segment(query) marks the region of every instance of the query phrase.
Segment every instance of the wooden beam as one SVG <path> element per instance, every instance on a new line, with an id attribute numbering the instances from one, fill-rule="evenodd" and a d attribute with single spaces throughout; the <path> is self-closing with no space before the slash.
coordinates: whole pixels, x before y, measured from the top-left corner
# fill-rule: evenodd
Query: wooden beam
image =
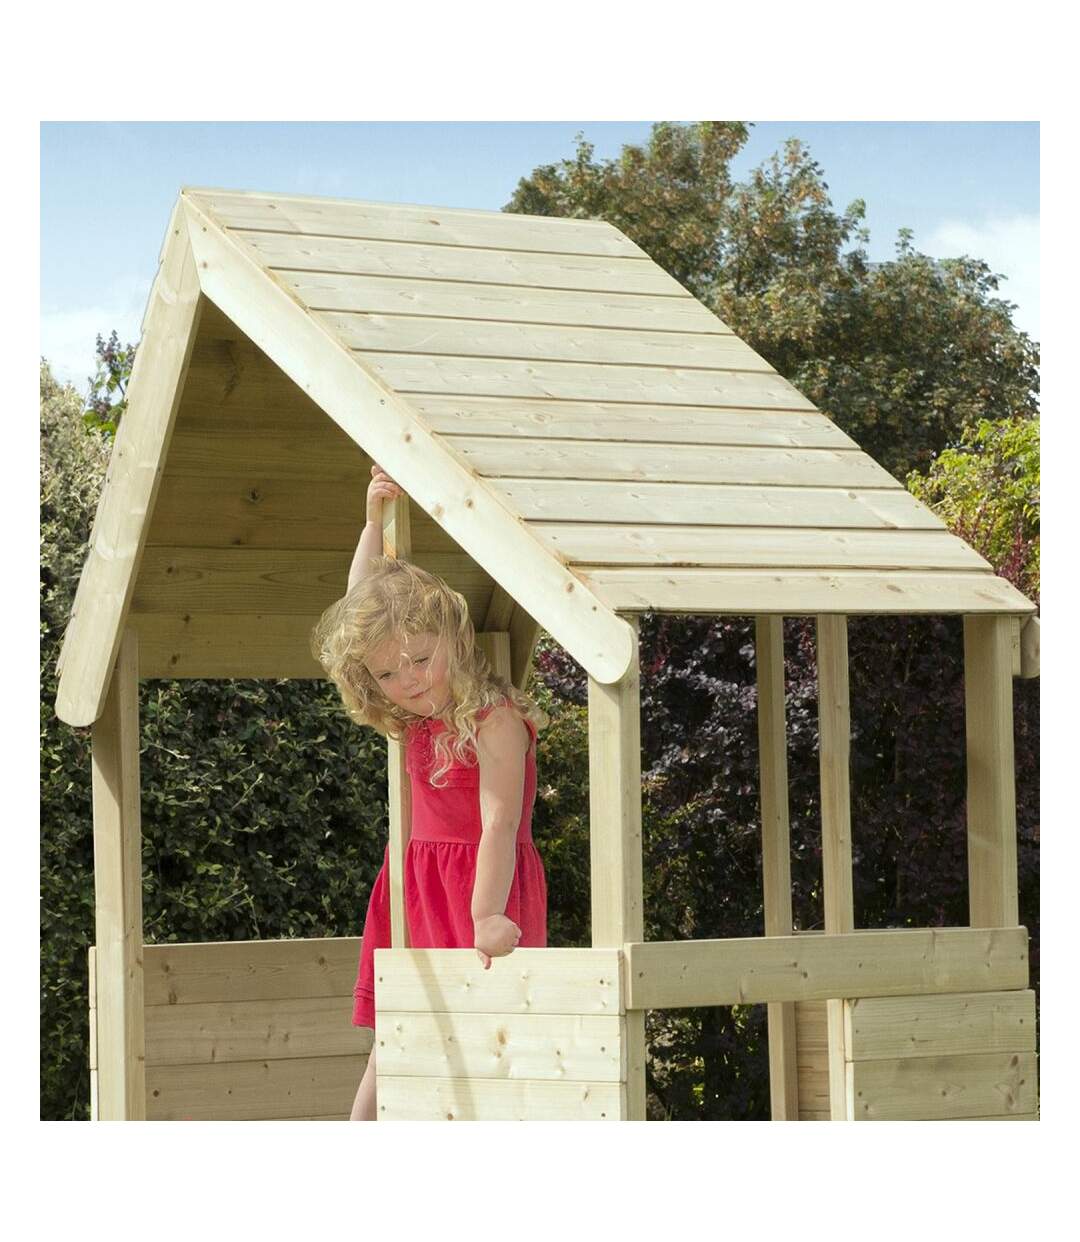
<path id="1" fill-rule="evenodd" d="M 96 979 L 96 948 L 92 945 L 88 949 L 88 997 L 89 1007 L 88 1020 L 89 1054 L 90 1121 L 99 1121 L 98 1110 L 97 1049 Z"/>
<path id="2" fill-rule="evenodd" d="M 792 916 L 789 817 L 786 742 L 783 619 L 779 616 L 760 616 L 756 618 L 755 639 L 756 652 L 764 914 L 766 936 L 792 935 Z M 767 1006 L 771 1115 L 773 1120 L 798 1120 L 798 1089 L 795 1009 L 794 1002 L 776 1002 Z"/>
<path id="3" fill-rule="evenodd" d="M 486 631 L 501 631 L 508 630 L 515 605 L 513 599 L 499 583 L 493 582 L 491 596 L 482 629 Z"/>
<path id="4" fill-rule="evenodd" d="M 631 626 L 635 641 L 627 673 L 616 683 L 602 684 L 589 675 L 588 702 L 590 806 L 590 853 L 592 940 L 593 947 L 618 947 L 644 938 L 641 806 L 640 691 L 637 614 L 620 614 Z M 645 1062 L 644 1013 L 626 1014 L 627 1080 L 628 1120 L 645 1120 Z"/>
<path id="5" fill-rule="evenodd" d="M 90 548 L 82 571 L 58 662 L 60 678 L 55 706 L 58 717 L 72 726 L 89 726 L 100 716 L 119 647 L 159 487 L 201 309 L 200 286 L 183 215 L 178 205 L 173 214 L 143 322 L 143 329 L 127 393 L 127 407 L 119 425 L 90 538 Z"/>
<path id="6" fill-rule="evenodd" d="M 967 761 L 967 826 L 970 923 L 974 927 L 1017 925 L 1018 921 L 1018 897 L 1010 617 L 969 615 L 964 620 L 965 698 Z"/>
<path id="7" fill-rule="evenodd" d="M 408 948 L 411 942 L 405 913 L 404 892 L 404 858 L 411 831 L 411 789 L 406 764 L 406 749 L 404 743 L 388 738 L 388 802 L 390 829 L 388 871 L 391 923 L 391 946 Z M 410 559 L 412 546 L 409 496 L 405 494 L 383 505 L 383 555 L 401 559 Z"/>
<path id="8" fill-rule="evenodd" d="M 134 631 L 125 626 L 102 713 L 92 724 L 92 785 L 95 893 L 97 1113 L 100 1120 L 137 1120 L 146 1118 L 141 837 L 139 761 L 138 644 Z"/>
<path id="9" fill-rule="evenodd" d="M 476 642 L 487 658 L 492 669 L 497 676 L 510 680 L 511 656 L 510 636 L 507 632 L 494 631 L 476 632 Z"/>
<path id="10" fill-rule="evenodd" d="M 512 614 L 509 627 L 511 647 L 511 679 L 519 689 L 525 690 L 533 664 L 533 659 L 537 642 L 541 632 L 541 626 L 521 606 L 516 606 Z"/>
<path id="11" fill-rule="evenodd" d="M 624 946 L 628 971 L 627 1010 L 822 1000 L 838 997 L 917 995 L 932 993 L 1001 991 L 1028 988 L 1028 933 L 1023 927 L 985 928 L 868 929 L 841 935 L 821 934 L 714 940 L 628 943 Z"/>
<path id="12" fill-rule="evenodd" d="M 819 699 L 819 750 L 821 794 L 822 850 L 825 929 L 828 936 L 854 931 L 849 772 L 850 764 L 850 719 L 847 634 L 847 617 L 840 615 L 820 615 L 817 620 L 817 652 Z M 850 1120 L 848 1104 L 843 996 L 828 998 L 826 1005 L 831 1119 Z"/>
<path id="13" fill-rule="evenodd" d="M 1019 675 L 1024 678 L 1031 678 L 1040 676 L 1040 621 L 1038 616 L 1031 616 L 1025 621 L 1021 621 L 1021 627 L 1019 639 L 1020 651 L 1020 670 Z"/>

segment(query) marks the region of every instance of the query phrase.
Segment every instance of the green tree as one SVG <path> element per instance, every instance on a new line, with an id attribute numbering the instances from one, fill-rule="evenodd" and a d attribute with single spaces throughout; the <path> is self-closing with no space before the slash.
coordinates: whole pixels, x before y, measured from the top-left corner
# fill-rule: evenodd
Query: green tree
<path id="1" fill-rule="evenodd" d="M 900 229 L 895 260 L 881 264 L 868 261 L 864 199 L 855 199 L 842 214 L 833 210 L 822 170 L 798 140 L 790 139 L 743 183 L 733 182 L 728 165 L 749 136 L 748 124 L 710 121 L 686 126 L 665 123 L 655 125 L 645 146 L 627 145 L 617 158 L 595 162 L 591 145 L 578 135 L 576 157 L 540 167 L 519 182 L 506 211 L 606 219 L 623 231 L 901 481 L 911 469 L 922 469 L 980 419 L 1036 415 L 1038 386 L 1038 346 L 1011 323 L 1012 304 L 991 296 L 1001 280 L 982 261 L 965 256 L 937 261 L 914 250 L 910 230 Z"/>
<path id="2" fill-rule="evenodd" d="M 909 491 L 936 511 L 955 533 L 965 540 L 1026 595 L 1038 602 L 1040 587 L 1040 424 L 1035 418 L 981 419 L 977 425 L 965 429 L 961 444 L 943 451 L 924 475 L 913 471 L 906 480 Z"/>

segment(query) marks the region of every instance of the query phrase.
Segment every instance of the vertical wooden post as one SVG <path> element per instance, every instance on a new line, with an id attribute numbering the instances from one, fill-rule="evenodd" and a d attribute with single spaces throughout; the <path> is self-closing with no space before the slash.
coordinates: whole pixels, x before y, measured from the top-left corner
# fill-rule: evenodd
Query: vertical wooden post
<path id="1" fill-rule="evenodd" d="M 95 879 L 95 944 L 96 980 L 92 992 L 96 1005 L 97 1114 L 101 1120 L 146 1119 L 145 1064 L 138 681 L 138 644 L 136 631 L 128 625 L 123 632 L 103 711 L 92 727 L 92 791 Z"/>
<path id="2" fill-rule="evenodd" d="M 782 616 L 764 615 L 756 617 L 755 634 L 758 702 L 758 724 L 765 936 L 792 935 L 789 808 L 786 750 L 785 690 Z M 799 1120 L 795 1009 L 794 1002 L 767 1004 L 771 1115 L 773 1120 Z"/>
<path id="3" fill-rule="evenodd" d="M 491 630 L 477 633 L 476 638 L 477 646 L 483 651 L 494 673 L 507 680 L 511 680 L 511 640 L 508 632 Z"/>
<path id="4" fill-rule="evenodd" d="M 391 947 L 410 948 L 404 901 L 404 856 L 411 830 L 411 791 L 405 763 L 405 746 L 388 738 L 388 809 L 390 825 L 389 854 L 389 884 L 391 927 Z M 383 555 L 406 559 L 411 555 L 411 528 L 408 497 L 403 495 L 383 505 Z"/>
<path id="5" fill-rule="evenodd" d="M 1018 926 L 1018 896 L 1012 683 L 1013 667 L 1011 617 L 992 615 L 964 615 L 965 703 L 967 763 L 967 822 L 970 925 L 985 927 Z"/>
<path id="6" fill-rule="evenodd" d="M 95 947 L 91 945 L 88 949 L 88 992 L 89 1012 L 88 1016 L 89 1058 L 90 1121 L 99 1121 L 98 1102 L 97 1054 L 97 1013 L 96 986 L 97 972 Z"/>
<path id="7" fill-rule="evenodd" d="M 615 684 L 601 684 L 590 676 L 588 687 L 592 947 L 618 947 L 644 940 L 641 804 L 640 699 L 639 652 L 635 643 L 633 659 L 625 675 Z M 645 1120 L 645 1061 L 644 1010 L 626 1011 L 626 1044 L 628 1051 L 627 1120 Z M 638 614 L 620 614 L 634 629 L 638 631 Z"/>
<path id="8" fill-rule="evenodd" d="M 854 930 L 851 825 L 850 820 L 850 719 L 847 636 L 847 618 L 841 615 L 822 615 L 817 618 L 817 651 L 819 698 L 819 741 L 825 934 L 841 934 Z M 844 1019 L 844 997 L 826 1000 L 831 1120 L 851 1119 L 853 1111 L 847 1098 L 847 1064 Z"/>

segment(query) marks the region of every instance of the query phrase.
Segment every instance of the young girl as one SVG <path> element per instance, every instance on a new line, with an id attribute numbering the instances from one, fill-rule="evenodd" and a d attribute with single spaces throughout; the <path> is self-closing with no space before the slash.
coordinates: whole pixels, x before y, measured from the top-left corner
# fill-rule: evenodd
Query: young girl
<path id="1" fill-rule="evenodd" d="M 404 857 L 404 897 L 410 947 L 475 948 L 484 969 L 518 946 L 545 947 L 547 888 L 543 864 L 530 832 L 536 788 L 535 741 L 537 728 L 549 723 L 546 714 L 516 687 L 495 674 L 477 645 L 465 598 L 439 578 L 407 562 L 382 555 L 382 503 L 404 493 L 376 464 L 367 497 L 367 523 L 355 554 L 346 595 L 323 614 L 311 635 L 311 650 L 336 685 L 350 717 L 404 743 L 411 788 L 411 829 Z M 367 908 L 354 995 L 353 1025 L 374 1027 L 374 949 L 391 946 L 387 848 Z M 375 1120 L 375 1051 L 373 1047 L 353 1105 L 351 1120 Z"/>

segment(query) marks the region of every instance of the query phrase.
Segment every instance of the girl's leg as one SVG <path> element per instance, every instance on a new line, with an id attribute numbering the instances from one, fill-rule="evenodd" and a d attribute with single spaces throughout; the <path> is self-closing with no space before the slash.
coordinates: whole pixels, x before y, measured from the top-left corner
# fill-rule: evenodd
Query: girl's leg
<path id="1" fill-rule="evenodd" d="M 374 1046 L 370 1053 L 366 1068 L 361 1080 L 355 1099 L 350 1117 L 351 1121 L 377 1120 L 376 1101 L 375 1053 Z"/>

